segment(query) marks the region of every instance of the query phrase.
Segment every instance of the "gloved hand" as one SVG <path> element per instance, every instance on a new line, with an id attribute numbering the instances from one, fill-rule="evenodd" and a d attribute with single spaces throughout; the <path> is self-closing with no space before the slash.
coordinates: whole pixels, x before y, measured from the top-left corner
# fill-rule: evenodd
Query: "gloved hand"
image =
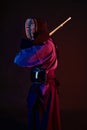
<path id="1" fill-rule="evenodd" d="M 21 41 L 20 48 L 22 49 L 29 48 L 33 46 L 33 41 L 29 39 L 22 39 Z"/>

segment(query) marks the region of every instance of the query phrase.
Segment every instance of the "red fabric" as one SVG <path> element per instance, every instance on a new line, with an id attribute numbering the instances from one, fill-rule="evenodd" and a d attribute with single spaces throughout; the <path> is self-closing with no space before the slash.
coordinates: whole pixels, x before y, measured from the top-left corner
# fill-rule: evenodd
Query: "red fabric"
<path id="1" fill-rule="evenodd" d="M 60 112 L 59 99 L 59 95 L 57 90 L 58 88 L 57 87 L 59 86 L 55 86 L 55 84 L 54 80 L 51 79 L 48 81 L 50 85 L 51 97 L 51 101 L 50 105 L 49 114 L 48 125 L 47 130 L 61 130 L 61 129 L 60 122 L 61 124 L 60 119 Z"/>
<path id="2" fill-rule="evenodd" d="M 59 98 L 58 87 L 60 86 L 56 86 L 54 77 L 55 75 L 54 76 L 54 71 L 52 71 L 48 74 L 48 78 L 49 88 L 44 96 L 44 98 L 43 98 L 39 95 L 38 94 L 39 106 L 38 104 L 39 117 L 40 121 L 42 120 L 44 111 L 48 111 L 48 115 L 47 119 L 48 117 L 48 122 L 46 128 L 46 130 L 61 130 L 61 126 L 60 115 L 60 111 Z M 46 109 L 48 109 L 47 106 L 50 101 L 49 108 L 49 110 Z M 50 96 L 51 94 L 51 98 L 49 98 Z M 43 128 L 43 125 L 42 126 Z"/>
<path id="3" fill-rule="evenodd" d="M 37 24 L 37 30 L 34 35 L 35 41 L 34 39 L 33 44 L 37 44 L 42 43 L 46 41 L 47 41 L 47 40 L 49 37 L 49 33 L 48 26 L 46 21 L 39 18 L 36 18 Z"/>

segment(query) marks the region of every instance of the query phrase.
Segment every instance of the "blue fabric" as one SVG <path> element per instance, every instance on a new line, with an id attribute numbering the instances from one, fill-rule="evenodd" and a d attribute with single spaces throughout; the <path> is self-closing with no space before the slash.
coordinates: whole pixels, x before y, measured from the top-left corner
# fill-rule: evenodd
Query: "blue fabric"
<path id="1" fill-rule="evenodd" d="M 25 48 L 20 50 L 17 54 L 14 59 L 14 63 L 18 65 L 18 66 L 25 67 L 30 67 L 28 68 L 32 67 L 41 66 L 41 67 L 47 69 L 45 70 L 52 69 L 56 69 L 58 63 L 57 60 L 56 56 L 55 49 L 54 45 L 50 39 L 45 43 L 45 42 L 41 44 L 31 46 L 30 48 Z"/>
<path id="2" fill-rule="evenodd" d="M 39 98 L 40 100 L 41 97 L 44 102 L 45 100 L 43 95 L 42 98 L 39 92 L 39 89 L 40 85 L 37 85 L 33 84 L 35 85 L 31 86 L 28 96 L 28 101 L 27 99 L 28 107 L 28 130 L 47 130 L 48 123 L 49 113 L 50 106 L 51 102 L 51 93 L 49 94 L 49 98 L 47 97 L 48 98 L 48 102 L 46 108 L 46 110 L 43 110 L 42 120 L 40 120 L 39 109 L 38 111 L 39 105 L 41 105 L 39 106 L 44 105 L 40 102 Z M 40 98 L 38 96 L 39 93 Z"/>
<path id="3" fill-rule="evenodd" d="M 34 107 L 36 102 L 37 96 L 37 91 L 36 93 L 37 89 L 34 88 L 37 86 L 32 86 L 30 89 L 27 100 L 28 112 L 28 129 L 30 130 L 34 130 L 34 128 L 32 128 L 37 126 L 35 126 L 33 126 L 33 122 L 34 124 L 35 125 L 35 121 L 34 120 L 35 114 Z"/>

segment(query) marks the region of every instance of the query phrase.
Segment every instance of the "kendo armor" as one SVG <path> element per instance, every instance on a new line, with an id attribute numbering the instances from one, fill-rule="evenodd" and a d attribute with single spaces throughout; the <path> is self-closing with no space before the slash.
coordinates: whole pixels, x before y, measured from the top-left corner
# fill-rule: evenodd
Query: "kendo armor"
<path id="1" fill-rule="evenodd" d="M 42 68 L 36 67 L 32 69 L 31 72 L 31 82 L 36 83 L 45 83 L 46 81 L 46 70 Z"/>

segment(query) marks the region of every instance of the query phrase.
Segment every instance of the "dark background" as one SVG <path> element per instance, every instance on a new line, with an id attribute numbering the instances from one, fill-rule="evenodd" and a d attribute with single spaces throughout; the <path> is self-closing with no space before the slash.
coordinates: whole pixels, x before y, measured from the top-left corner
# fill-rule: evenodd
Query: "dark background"
<path id="1" fill-rule="evenodd" d="M 60 104 L 61 120 L 62 130 L 83 130 L 87 129 L 87 29 L 86 31 L 87 25 L 87 2 L 81 1 L 75 1 L 75 0 L 63 2 L 62 0 L 57 2 L 53 1 L 52 2 L 48 1 L 33 1 L 27 0 L 29 1 L 14 1 L 6 2 L 3 1 L 0 20 L 0 32 L 1 38 L 0 36 L 1 42 L 0 52 L 1 58 L 1 74 L 0 97 L 0 130 L 3 130 L 4 128 L 8 128 L 12 130 L 16 129 L 21 130 L 27 130 L 27 111 L 26 100 L 30 85 L 29 74 L 30 70 L 26 68 L 22 68 L 13 63 L 14 58 L 20 49 L 20 42 L 21 38 L 25 37 L 24 25 L 26 18 L 31 17 L 40 17 L 46 19 L 48 23 L 49 28 L 49 32 L 56 27 L 66 20 L 68 17 L 72 17 L 72 19 L 56 32 L 51 36 L 59 48 L 59 65 L 56 72 L 57 78 L 59 79 L 60 85 L 59 92 L 60 90 Z"/>

